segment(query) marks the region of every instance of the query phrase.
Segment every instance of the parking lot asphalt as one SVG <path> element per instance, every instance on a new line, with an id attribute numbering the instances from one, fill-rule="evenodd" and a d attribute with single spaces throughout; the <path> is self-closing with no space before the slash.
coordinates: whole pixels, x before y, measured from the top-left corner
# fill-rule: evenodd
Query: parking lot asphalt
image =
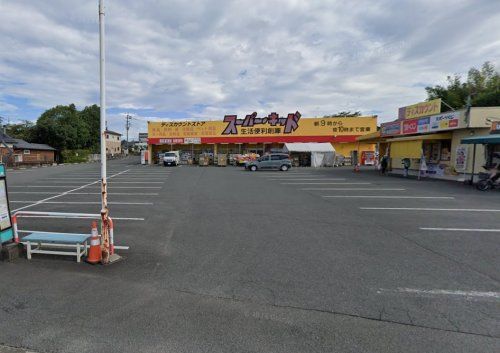
<path id="1" fill-rule="evenodd" d="M 141 166 L 135 157 L 108 162 L 110 214 L 115 218 L 115 243 L 131 249 L 119 251 L 125 260 L 107 267 L 76 263 L 74 259 L 41 255 L 0 263 L 0 344 L 43 352 L 463 352 L 500 352 L 500 194 L 496 191 L 483 193 L 459 183 L 380 176 L 370 169 L 355 173 L 349 168 L 295 168 L 286 173 L 270 171 L 246 172 L 239 168 Z M 99 213 L 99 195 L 99 164 L 82 164 L 7 172 L 11 210 Z M 89 220 L 23 219 L 19 221 L 19 229 L 90 233 Z"/>

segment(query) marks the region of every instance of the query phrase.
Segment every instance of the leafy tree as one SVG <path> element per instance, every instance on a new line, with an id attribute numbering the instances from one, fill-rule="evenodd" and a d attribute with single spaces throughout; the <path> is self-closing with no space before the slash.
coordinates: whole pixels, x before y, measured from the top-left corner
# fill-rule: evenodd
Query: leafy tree
<path id="1" fill-rule="evenodd" d="M 78 148 L 80 147 L 79 128 L 81 124 L 78 121 L 78 115 L 77 110 L 74 104 L 70 104 L 69 106 L 63 106 L 59 105 L 44 112 L 38 120 L 36 124 L 36 136 L 37 142 L 47 143 L 58 150 Z"/>
<path id="2" fill-rule="evenodd" d="M 440 98 L 449 105 L 456 109 L 464 108 L 470 95 L 472 106 L 496 106 L 500 105 L 500 74 L 490 62 L 485 62 L 480 69 L 472 68 L 469 70 L 466 81 L 462 82 L 461 75 L 448 76 L 446 86 L 437 85 L 432 87 L 426 87 L 427 94 L 429 100 Z M 449 110 L 447 106 L 443 103 L 442 110 L 444 111 Z"/>
<path id="3" fill-rule="evenodd" d="M 350 111 L 342 111 L 340 112 L 335 114 L 322 116 L 324 117 L 322 118 L 326 118 L 343 117 L 356 117 L 361 116 L 361 112 L 359 111 L 352 112 Z"/>
<path id="4" fill-rule="evenodd" d="M 82 121 L 86 124 L 88 132 L 88 140 L 85 147 L 94 150 L 94 152 L 98 152 L 100 141 L 100 110 L 99 106 L 95 105 L 85 107 L 80 113 L 80 117 Z"/>
<path id="5" fill-rule="evenodd" d="M 17 124 L 11 124 L 6 126 L 6 134 L 14 138 L 17 138 L 25 140 L 31 143 L 34 139 L 34 129 L 35 123 L 28 120 L 26 120 L 21 123 Z"/>
<path id="6" fill-rule="evenodd" d="M 99 123 L 100 115 L 98 106 L 94 105 L 86 107 L 81 111 L 77 110 L 74 104 L 66 106 L 59 105 L 46 111 L 41 115 L 33 129 L 34 140 L 39 143 L 46 143 L 57 149 L 62 150 L 90 149 L 95 151 L 99 143 Z"/>

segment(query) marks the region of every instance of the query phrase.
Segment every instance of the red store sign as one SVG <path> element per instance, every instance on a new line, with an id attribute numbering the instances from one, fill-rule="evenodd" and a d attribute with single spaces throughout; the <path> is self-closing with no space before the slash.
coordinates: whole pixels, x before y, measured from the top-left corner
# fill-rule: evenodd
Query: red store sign
<path id="1" fill-rule="evenodd" d="M 418 119 L 414 119 L 416 120 L 407 120 L 403 122 L 403 134 L 410 134 L 417 133 L 418 131 Z"/>

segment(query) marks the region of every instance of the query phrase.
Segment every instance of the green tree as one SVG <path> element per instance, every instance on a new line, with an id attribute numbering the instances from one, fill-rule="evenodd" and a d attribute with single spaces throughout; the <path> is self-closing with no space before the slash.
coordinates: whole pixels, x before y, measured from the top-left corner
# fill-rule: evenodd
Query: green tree
<path id="1" fill-rule="evenodd" d="M 446 86 L 437 85 L 430 87 L 426 87 L 427 94 L 429 100 L 440 98 L 449 105 L 456 109 L 464 108 L 466 106 L 468 97 L 471 97 L 472 106 L 496 106 L 500 105 L 500 74 L 490 62 L 485 62 L 480 69 L 472 68 L 469 70 L 466 81 L 462 82 L 461 75 L 448 76 Z M 447 106 L 443 104 L 442 111 L 450 110 Z"/>
<path id="2" fill-rule="evenodd" d="M 88 132 L 87 142 L 85 147 L 90 149 L 94 152 L 98 152 L 99 148 L 100 140 L 100 110 L 99 106 L 95 105 L 85 107 L 80 113 L 80 117 L 82 121 L 86 124 Z"/>
<path id="3" fill-rule="evenodd" d="M 78 148 L 74 146 L 78 144 L 78 128 L 72 124 L 77 120 L 77 109 L 73 103 L 68 106 L 59 105 L 44 112 L 37 121 L 36 126 L 36 136 L 37 142 L 49 144 L 51 146 L 59 150 Z"/>
<path id="4" fill-rule="evenodd" d="M 6 131 L 7 135 L 12 136 L 10 137 L 22 139 L 29 142 L 33 142 L 35 138 L 35 123 L 28 120 L 26 120 L 21 123 L 17 124 L 11 124 L 6 126 Z"/>
<path id="5" fill-rule="evenodd" d="M 95 117 L 93 113 L 96 109 L 95 106 L 87 107 L 81 112 L 77 110 L 74 104 L 66 106 L 59 105 L 46 111 L 41 115 L 36 124 L 35 131 L 36 141 L 40 143 L 46 143 L 57 149 L 62 150 L 68 149 L 71 150 L 76 149 L 93 148 L 96 142 L 96 133 L 98 138 L 100 133 L 95 131 Z"/>
<path id="6" fill-rule="evenodd" d="M 352 112 L 350 111 L 342 111 L 335 114 L 322 116 L 324 117 L 322 118 L 326 118 L 343 117 L 356 117 L 361 116 L 361 112 L 359 111 Z"/>

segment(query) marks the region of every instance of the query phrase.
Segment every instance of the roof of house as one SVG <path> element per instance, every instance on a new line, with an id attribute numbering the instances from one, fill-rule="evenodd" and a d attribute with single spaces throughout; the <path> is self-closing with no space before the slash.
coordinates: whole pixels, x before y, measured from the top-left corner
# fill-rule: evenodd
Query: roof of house
<path id="1" fill-rule="evenodd" d="M 30 143 L 21 139 L 15 138 L 13 138 L 6 134 L 0 131 L 0 140 L 2 140 L 7 144 L 12 144 L 14 149 L 20 149 L 41 150 L 46 150 L 55 151 L 55 149 L 49 145 L 45 144 Z"/>
<path id="2" fill-rule="evenodd" d="M 109 134 L 117 135 L 122 136 L 122 134 L 120 134 L 120 133 L 109 130 L 104 131 Z"/>
<path id="3" fill-rule="evenodd" d="M 17 149 L 41 150 L 54 151 L 56 150 L 52 147 L 46 144 L 29 143 L 21 139 L 14 139 L 12 140 L 16 140 L 13 144 L 14 148 Z"/>

